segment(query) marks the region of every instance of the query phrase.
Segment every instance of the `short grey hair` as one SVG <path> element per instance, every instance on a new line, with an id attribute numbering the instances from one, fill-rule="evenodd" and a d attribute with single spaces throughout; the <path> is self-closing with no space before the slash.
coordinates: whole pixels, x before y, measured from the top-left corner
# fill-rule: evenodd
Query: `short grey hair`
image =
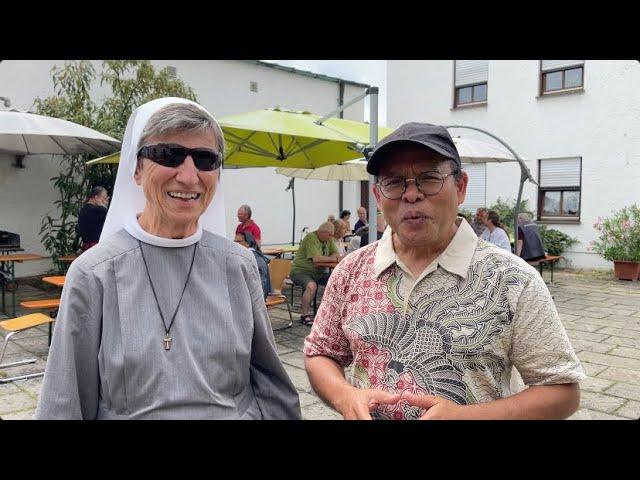
<path id="1" fill-rule="evenodd" d="M 249 205 L 244 204 L 239 207 L 239 209 L 244 210 L 247 214 L 249 219 L 252 215 L 252 211 Z"/>
<path id="2" fill-rule="evenodd" d="M 142 133 L 137 148 L 138 149 L 142 148 L 150 138 L 177 133 L 191 133 L 213 131 L 219 155 L 224 159 L 224 149 L 225 145 L 223 133 L 220 127 L 214 118 L 203 109 L 193 104 L 185 103 L 173 103 L 165 106 L 154 113 L 149 119 Z M 136 167 L 141 167 L 140 162 Z"/>
<path id="3" fill-rule="evenodd" d="M 528 213 L 523 212 L 519 212 L 521 213 L 518 213 L 518 221 L 530 221 L 531 219 Z"/>
<path id="4" fill-rule="evenodd" d="M 101 186 L 94 186 L 90 191 L 87 198 L 89 200 L 95 197 L 100 196 L 103 192 L 107 192 L 106 188 L 105 188 Z"/>
<path id="5" fill-rule="evenodd" d="M 328 232 L 333 234 L 335 230 L 334 231 L 334 227 L 333 223 L 329 222 L 323 222 L 318 228 L 319 233 L 320 232 Z"/>

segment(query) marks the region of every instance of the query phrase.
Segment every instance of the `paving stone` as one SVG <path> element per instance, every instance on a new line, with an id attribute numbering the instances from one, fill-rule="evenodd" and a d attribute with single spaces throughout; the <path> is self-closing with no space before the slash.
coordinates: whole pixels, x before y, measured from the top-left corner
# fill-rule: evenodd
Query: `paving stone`
<path id="1" fill-rule="evenodd" d="M 34 409 L 24 410 L 19 412 L 2 415 L 2 420 L 33 420 L 36 410 Z"/>
<path id="2" fill-rule="evenodd" d="M 619 348 L 612 344 L 605 343 L 591 342 L 586 340 L 576 339 L 571 339 L 571 343 L 573 347 L 576 351 L 581 351 L 585 350 L 598 353 L 605 353 L 609 352 L 614 349 Z"/>
<path id="3" fill-rule="evenodd" d="M 20 392 L 3 395 L 0 399 L 0 416 L 20 411 L 31 408 L 31 409 L 35 409 L 37 405 L 36 401 L 32 397 L 21 391 Z"/>
<path id="4" fill-rule="evenodd" d="M 0 396 L 6 395 L 8 394 L 20 392 L 20 389 L 12 382 L 8 382 L 10 383 L 6 383 L 0 384 Z M 2 401 L 0 398 L 0 402 Z"/>
<path id="5" fill-rule="evenodd" d="M 611 327 L 607 327 L 598 331 L 599 334 L 606 334 L 614 336 L 629 338 L 634 338 L 632 339 L 640 340 L 640 332 L 632 330 L 623 329 Z"/>
<path id="6" fill-rule="evenodd" d="M 640 349 L 625 347 L 621 347 L 619 346 L 614 348 L 608 352 L 610 355 L 614 355 L 629 358 L 640 359 Z"/>
<path id="7" fill-rule="evenodd" d="M 632 419 L 640 419 L 640 402 L 634 401 L 629 401 L 613 413 L 617 415 Z"/>
<path id="8" fill-rule="evenodd" d="M 299 395 L 301 408 L 304 409 L 309 406 L 318 403 L 322 403 L 322 400 L 314 394 L 312 394 L 304 392 L 300 392 Z"/>
<path id="9" fill-rule="evenodd" d="M 600 378 L 639 385 L 640 385 L 640 371 L 616 367 L 609 367 L 596 374 L 598 378 Z M 583 362 L 583 367 L 585 364 Z"/>
<path id="10" fill-rule="evenodd" d="M 302 413 L 303 420 L 342 420 L 342 416 L 336 412 L 332 409 L 321 402 L 322 403 L 316 403 L 306 407 Z"/>
<path id="11" fill-rule="evenodd" d="M 287 364 L 283 364 L 284 368 L 292 382 L 296 388 L 298 392 L 305 392 L 309 393 L 314 392 L 309 382 L 308 377 L 305 370 Z"/>
<path id="12" fill-rule="evenodd" d="M 640 360 L 609 355 L 586 351 L 581 351 L 578 355 L 580 359 L 593 363 L 610 366 L 630 369 L 633 370 L 640 370 Z"/>
<path id="13" fill-rule="evenodd" d="M 584 408 L 581 408 L 568 418 L 568 420 L 624 420 L 628 418 L 622 416 L 618 416 Z"/>
<path id="14" fill-rule="evenodd" d="M 637 339 L 625 337 L 618 337 L 613 335 L 606 338 L 606 343 L 616 344 L 615 345 L 628 347 L 635 348 L 640 348 L 640 339 Z"/>
<path id="15" fill-rule="evenodd" d="M 640 385 L 636 385 L 627 383 L 619 382 L 607 389 L 603 392 L 607 395 L 611 395 L 637 401 L 640 401 Z"/>
<path id="16" fill-rule="evenodd" d="M 571 340 L 577 339 L 590 341 L 593 342 L 600 342 L 610 336 L 608 334 L 598 333 L 585 332 L 576 330 L 566 329 L 568 335 Z"/>
<path id="17" fill-rule="evenodd" d="M 592 333 L 597 332 L 605 327 L 614 326 L 609 323 L 603 324 L 592 323 L 592 321 L 597 319 L 588 319 L 591 323 L 587 323 L 580 319 L 576 321 L 563 322 L 565 329 L 580 331 L 588 332 Z M 617 325 L 618 329 L 624 327 L 624 322 L 620 322 Z"/>
<path id="18" fill-rule="evenodd" d="M 37 399 L 40 393 L 42 387 L 44 376 L 37 377 L 23 380 L 14 383 L 18 388 L 36 399 Z"/>
<path id="19" fill-rule="evenodd" d="M 587 408 L 587 409 L 601 411 L 607 413 L 611 413 L 625 403 L 626 403 L 626 399 L 610 396 L 605 394 L 589 392 L 590 391 L 581 391 L 580 407 Z"/>
<path id="20" fill-rule="evenodd" d="M 626 308 L 620 305 L 616 307 L 612 307 L 590 306 L 585 309 L 586 312 L 602 313 L 608 316 L 612 315 L 616 315 L 627 316 L 634 314 L 638 310 L 635 308 Z"/>
<path id="21" fill-rule="evenodd" d="M 298 351 L 294 351 L 294 352 L 281 355 L 280 358 L 282 362 L 299 368 L 305 370 L 304 359 L 305 357 L 303 353 Z"/>
<path id="22" fill-rule="evenodd" d="M 600 373 L 608 368 L 612 368 L 603 365 L 588 363 L 590 362 L 581 361 L 581 363 L 584 369 L 587 376 L 594 377 Z"/>
<path id="23" fill-rule="evenodd" d="M 616 382 L 609 380 L 603 379 L 595 377 L 587 377 L 580 382 L 580 387 L 581 391 L 589 391 L 599 393 L 608 388 L 612 386 Z"/>

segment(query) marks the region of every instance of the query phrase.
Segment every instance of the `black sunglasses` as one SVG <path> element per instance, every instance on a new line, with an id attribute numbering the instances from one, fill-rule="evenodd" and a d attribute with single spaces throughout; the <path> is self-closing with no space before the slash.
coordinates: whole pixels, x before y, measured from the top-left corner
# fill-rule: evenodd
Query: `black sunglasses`
<path id="1" fill-rule="evenodd" d="M 187 156 L 191 156 L 197 169 L 203 171 L 212 171 L 222 166 L 222 159 L 218 153 L 212 150 L 200 148 L 192 149 L 180 145 L 172 144 L 158 144 L 156 145 L 150 145 L 142 147 L 138 152 L 137 157 L 147 158 L 156 163 L 163 166 L 175 168 L 182 164 Z"/>

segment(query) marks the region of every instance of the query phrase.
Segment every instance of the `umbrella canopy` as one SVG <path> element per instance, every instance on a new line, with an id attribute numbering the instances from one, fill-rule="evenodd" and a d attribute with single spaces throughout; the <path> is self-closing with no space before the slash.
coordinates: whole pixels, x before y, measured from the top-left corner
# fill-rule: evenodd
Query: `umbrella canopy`
<path id="1" fill-rule="evenodd" d="M 362 157 L 361 149 L 369 143 L 369 125 L 365 123 L 331 117 L 321 124 L 315 123 L 323 117 L 306 112 L 295 112 L 274 108 L 220 118 L 219 122 L 224 132 L 228 149 L 224 160 L 227 165 L 298 168 L 316 168 L 360 158 Z M 391 133 L 392 129 L 382 127 L 378 130 L 380 139 Z"/>
<path id="2" fill-rule="evenodd" d="M 512 153 L 500 145 L 490 143 L 480 140 L 457 136 L 452 137 L 462 162 L 467 163 L 507 162 L 516 162 L 517 160 Z"/>
<path id="3" fill-rule="evenodd" d="M 294 112 L 278 109 L 267 109 L 220 118 L 219 123 L 224 133 L 226 146 L 225 167 L 266 167 L 303 168 L 310 169 L 362 158 L 361 148 L 369 143 L 369 127 L 367 123 L 335 118 L 328 118 L 321 125 L 314 123 L 322 117 L 306 112 Z M 90 160 L 87 165 L 101 163 L 119 163 L 119 154 Z M 391 128 L 379 127 L 379 139 L 392 132 Z"/>
<path id="4" fill-rule="evenodd" d="M 2 110 L 0 114 L 0 151 L 4 153 L 12 153 L 18 155 L 47 154 L 77 154 L 86 153 L 102 155 L 117 151 L 120 147 L 120 141 L 94 130 L 78 124 L 64 120 L 15 110 Z"/>
<path id="5" fill-rule="evenodd" d="M 290 177 L 314 180 L 337 181 L 367 181 L 369 178 L 366 168 L 367 162 L 363 159 L 346 162 L 313 169 L 279 168 L 276 169 L 276 173 Z"/>

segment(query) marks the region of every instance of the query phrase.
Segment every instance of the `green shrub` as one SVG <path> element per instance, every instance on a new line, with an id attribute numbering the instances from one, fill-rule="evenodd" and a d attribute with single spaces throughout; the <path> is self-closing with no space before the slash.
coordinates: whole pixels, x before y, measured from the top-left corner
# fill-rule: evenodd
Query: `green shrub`
<path id="1" fill-rule="evenodd" d="M 539 229 L 545 250 L 546 253 L 550 255 L 559 256 L 571 245 L 578 242 L 578 240 L 558 230 L 550 228 L 545 225 L 539 225 Z"/>

